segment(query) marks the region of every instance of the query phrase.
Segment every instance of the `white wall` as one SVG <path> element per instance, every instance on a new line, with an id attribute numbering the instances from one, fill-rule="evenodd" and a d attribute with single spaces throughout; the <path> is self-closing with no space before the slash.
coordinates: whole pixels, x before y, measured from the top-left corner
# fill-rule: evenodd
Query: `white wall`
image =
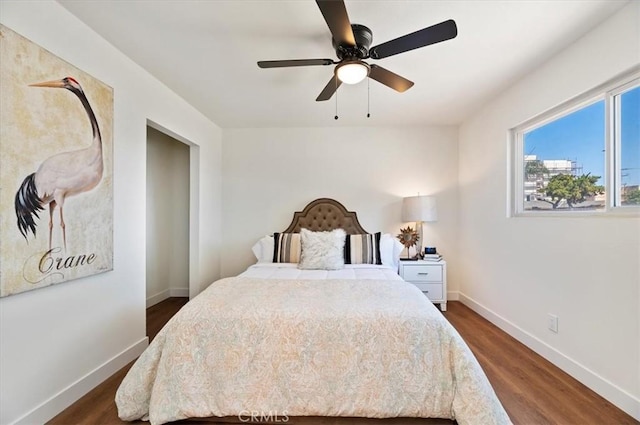
<path id="1" fill-rule="evenodd" d="M 368 231 L 399 231 L 401 197 L 418 193 L 438 195 L 439 222 L 425 225 L 426 240 L 445 254 L 449 263 L 450 290 L 461 290 L 466 301 L 490 315 L 493 319 L 576 374 L 629 411 L 638 407 L 640 368 L 639 220 L 627 218 L 539 219 L 506 219 L 506 129 L 599 83 L 638 62 L 639 3 L 635 1 L 602 26 L 492 102 L 463 124 L 459 140 L 455 127 L 396 128 L 225 129 L 223 153 L 221 130 L 53 1 L 0 1 L 0 21 L 4 24 L 114 88 L 114 271 L 6 298 L 0 299 L 0 423 L 42 423 L 137 355 L 145 344 L 145 269 L 146 129 L 148 123 L 168 134 L 191 144 L 191 213 L 191 288 L 195 294 L 221 274 L 232 275 L 254 262 L 249 247 L 264 234 L 286 228 L 294 212 L 316 197 L 334 197 L 356 212 Z M 552 311 L 560 316 L 560 334 L 550 334 L 546 329 L 546 314 Z M 553 235 L 564 242 L 548 248 L 546 241 Z M 531 257 L 543 266 L 538 270 L 527 266 Z"/>
<path id="2" fill-rule="evenodd" d="M 220 171 L 221 132 L 219 128 L 101 38 L 54 1 L 0 1 L 0 22 L 114 88 L 114 271 L 0 299 L 0 423 L 43 423 L 136 356 L 146 345 L 145 318 L 145 231 L 146 130 L 148 121 L 165 129 L 174 137 L 181 137 L 193 144 L 191 156 L 197 160 L 192 168 L 191 191 L 196 209 L 191 214 L 191 235 L 197 242 L 192 248 L 192 270 L 196 271 L 192 284 L 197 291 L 219 276 L 220 218 L 221 175 Z"/>
<path id="3" fill-rule="evenodd" d="M 461 298 L 529 345 L 640 420 L 640 219 L 627 217 L 539 218 L 507 218 L 507 130 L 528 119 L 566 100 L 600 84 L 640 62 L 640 2 L 632 2 L 569 48 L 486 105 L 461 126 L 459 139 L 460 227 L 459 231 L 460 271 Z M 552 333 L 547 328 L 547 313 L 559 315 L 559 334 Z"/>
<path id="4" fill-rule="evenodd" d="M 147 242 L 146 251 L 146 306 L 149 307 L 171 296 L 189 296 L 189 195 L 190 157 L 189 146 L 148 126 L 147 140 L 146 233 Z"/>
<path id="5" fill-rule="evenodd" d="M 225 129 L 223 133 L 223 235 L 225 248 L 222 258 L 222 276 L 238 274 L 255 261 L 250 248 L 261 236 L 284 230 L 290 222 L 294 211 L 299 211 L 309 202 L 322 196 L 339 200 L 348 210 L 356 211 L 363 227 L 370 232 L 384 231 L 397 235 L 401 225 L 401 203 L 404 196 L 435 194 L 437 198 L 439 222 L 425 223 L 424 231 L 426 243 L 436 246 L 451 262 L 450 286 L 456 289 L 457 213 L 457 131 L 456 127 L 376 128 L 335 128 L 251 129 Z"/>

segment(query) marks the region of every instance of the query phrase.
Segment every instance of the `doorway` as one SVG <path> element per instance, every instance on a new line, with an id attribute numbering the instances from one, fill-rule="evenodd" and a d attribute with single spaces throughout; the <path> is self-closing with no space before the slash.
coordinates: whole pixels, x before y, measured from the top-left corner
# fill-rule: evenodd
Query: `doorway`
<path id="1" fill-rule="evenodd" d="M 190 146 L 152 127 L 147 126 L 146 201 L 146 304 L 148 308 L 170 297 L 189 297 L 190 277 L 190 156 Z"/>

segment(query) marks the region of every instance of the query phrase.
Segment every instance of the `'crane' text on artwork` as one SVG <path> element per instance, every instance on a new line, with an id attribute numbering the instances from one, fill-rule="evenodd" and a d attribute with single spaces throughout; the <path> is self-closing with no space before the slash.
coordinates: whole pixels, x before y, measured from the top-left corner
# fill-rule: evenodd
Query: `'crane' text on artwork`
<path id="1" fill-rule="evenodd" d="M 60 246 L 49 250 L 41 257 L 38 268 L 41 273 L 48 274 L 54 271 L 59 271 L 65 269 L 69 269 L 93 263 L 97 256 L 93 253 L 87 255 L 85 254 L 75 255 L 63 258 L 63 257 L 54 256 L 61 251 Z"/>
<path id="2" fill-rule="evenodd" d="M 91 265 L 98 259 L 96 253 L 66 255 L 61 247 L 55 247 L 43 253 L 35 253 L 26 260 L 23 266 L 23 277 L 28 283 L 37 284 L 49 278 L 52 284 L 54 280 L 63 281 L 67 273 Z"/>

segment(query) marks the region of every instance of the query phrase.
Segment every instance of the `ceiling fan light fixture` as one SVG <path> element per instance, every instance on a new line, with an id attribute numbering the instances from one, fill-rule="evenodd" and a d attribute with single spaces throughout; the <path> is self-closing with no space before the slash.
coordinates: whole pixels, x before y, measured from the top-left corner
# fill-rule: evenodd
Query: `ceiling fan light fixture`
<path id="1" fill-rule="evenodd" d="M 340 81 L 346 84 L 356 84 L 364 80 L 368 75 L 370 71 L 369 65 L 364 62 L 360 61 L 345 61 L 337 65 L 335 72 L 337 76 Z"/>

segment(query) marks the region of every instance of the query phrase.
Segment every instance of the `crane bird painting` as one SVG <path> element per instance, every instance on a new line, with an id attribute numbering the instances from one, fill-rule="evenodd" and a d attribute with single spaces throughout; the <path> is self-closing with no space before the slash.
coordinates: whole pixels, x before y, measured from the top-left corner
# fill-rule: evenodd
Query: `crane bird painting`
<path id="1" fill-rule="evenodd" d="M 113 180 L 112 169 L 113 89 L 0 24 L 0 88 L 3 94 L 0 107 L 0 272 L 0 296 L 6 296 L 111 270 L 113 261 Z"/>
<path id="2" fill-rule="evenodd" d="M 50 212 L 48 250 L 52 249 L 52 235 L 54 210 L 58 205 L 60 213 L 60 225 L 62 232 L 63 243 L 66 250 L 66 242 L 65 225 L 63 215 L 64 202 L 67 197 L 91 190 L 100 182 L 103 173 L 102 144 L 99 126 L 93 111 L 79 83 L 73 77 L 66 77 L 58 81 L 53 81 L 31 84 L 32 87 L 44 87 L 63 88 L 69 90 L 79 98 L 90 120 L 93 140 L 90 146 L 86 148 L 67 152 L 58 153 L 46 159 L 39 167 L 36 172 L 28 175 L 22 183 L 15 196 L 15 208 L 19 230 L 26 240 L 29 230 L 36 236 L 36 224 L 33 217 L 38 217 L 38 210 L 42 210 L 44 205 L 48 205 Z"/>

